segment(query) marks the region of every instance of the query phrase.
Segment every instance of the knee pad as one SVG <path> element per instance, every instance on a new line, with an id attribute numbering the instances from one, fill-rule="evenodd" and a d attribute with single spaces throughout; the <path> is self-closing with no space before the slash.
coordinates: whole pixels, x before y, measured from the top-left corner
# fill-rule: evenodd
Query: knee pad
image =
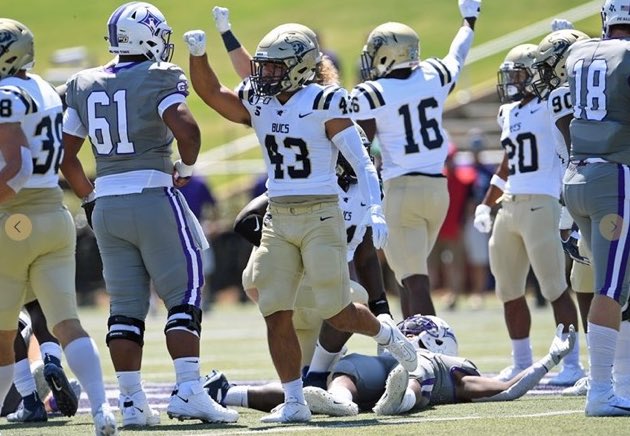
<path id="1" fill-rule="evenodd" d="M 235 222 L 234 227 L 234 231 L 251 243 L 256 246 L 260 246 L 262 231 L 263 216 L 256 214 L 251 214 Z"/>
<path id="2" fill-rule="evenodd" d="M 109 346 L 110 341 L 117 339 L 123 339 L 135 342 L 142 347 L 144 343 L 144 337 L 145 325 L 144 321 L 126 316 L 117 315 L 109 317 L 108 321 L 108 332 L 106 336 L 106 344 Z"/>
<path id="3" fill-rule="evenodd" d="M 201 328 L 202 312 L 200 308 L 192 305 L 185 304 L 176 306 L 170 309 L 168 313 L 168 317 L 166 325 L 164 329 L 165 334 L 173 330 L 186 330 L 199 337 L 201 332 Z"/>

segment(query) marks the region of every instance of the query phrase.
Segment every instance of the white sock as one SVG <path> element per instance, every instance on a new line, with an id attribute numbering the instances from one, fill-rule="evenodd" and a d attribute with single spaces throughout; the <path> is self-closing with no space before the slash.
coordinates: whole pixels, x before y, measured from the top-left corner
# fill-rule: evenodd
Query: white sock
<path id="1" fill-rule="evenodd" d="M 130 396 L 139 391 L 142 390 L 141 373 L 140 371 L 117 371 L 116 375 L 121 395 L 126 396 Z"/>
<path id="2" fill-rule="evenodd" d="M 331 388 L 328 391 L 335 399 L 340 401 L 351 402 L 353 401 L 352 392 L 343 386 L 336 385 Z"/>
<path id="3" fill-rule="evenodd" d="M 40 351 L 43 360 L 47 354 L 56 358 L 61 362 L 62 356 L 62 350 L 61 346 L 57 343 L 53 342 L 45 342 L 40 344 Z"/>
<path id="4" fill-rule="evenodd" d="M 411 410 L 414 406 L 416 402 L 416 396 L 413 390 L 408 387 L 404 395 L 400 405 L 398 408 L 398 413 L 404 413 Z"/>
<path id="5" fill-rule="evenodd" d="M 303 387 L 302 378 L 297 379 L 286 383 L 282 383 L 282 386 L 284 393 L 285 402 L 292 398 L 296 399 L 300 404 L 306 404 L 303 391 Z"/>
<path id="6" fill-rule="evenodd" d="M 335 352 L 329 352 L 322 346 L 318 339 L 314 352 L 313 356 L 311 360 L 309 368 L 309 372 L 328 372 L 332 363 L 335 359 L 339 353 Z"/>
<path id="7" fill-rule="evenodd" d="M 14 370 L 14 364 L 8 364 L 10 365 L 0 366 L 0 402 L 3 403 L 6 396 L 10 389 L 13 382 Z"/>
<path id="8" fill-rule="evenodd" d="M 392 327 L 388 324 L 380 321 L 380 329 L 377 335 L 373 336 L 377 343 L 384 345 L 388 345 L 390 341 L 392 334 Z"/>
<path id="9" fill-rule="evenodd" d="M 200 378 L 200 368 L 199 357 L 195 356 L 190 356 L 192 357 L 177 358 L 173 360 L 175 370 L 176 378 L 176 383 L 179 384 L 191 381 L 198 381 Z"/>
<path id="10" fill-rule="evenodd" d="M 607 387 L 612 387 L 612 370 L 618 333 L 615 329 L 613 329 L 589 322 L 588 325 L 588 333 L 590 378 L 591 388 L 607 389 Z"/>
<path id="11" fill-rule="evenodd" d="M 618 335 L 613 368 L 613 376 L 615 380 L 619 380 L 623 379 L 628 380 L 630 377 L 630 321 L 622 321 L 620 325 L 620 330 Z"/>
<path id="12" fill-rule="evenodd" d="M 532 365 L 533 362 L 531 345 L 529 337 L 521 339 L 512 339 L 512 353 L 513 363 L 516 368 L 524 369 Z"/>
<path id="13" fill-rule="evenodd" d="M 30 369 L 30 364 L 28 359 L 23 359 L 14 364 L 14 370 L 13 381 L 15 385 L 17 390 L 23 398 L 33 393 L 36 389 L 35 381 Z"/>
<path id="14" fill-rule="evenodd" d="M 229 406 L 248 407 L 248 386 L 234 386 L 229 388 L 225 397 L 225 405 Z"/>
<path id="15" fill-rule="evenodd" d="M 574 346 L 570 352 L 564 357 L 562 361 L 564 366 L 574 366 L 576 367 L 580 365 L 580 352 L 579 339 L 579 335 L 575 334 L 575 342 Z M 568 333 L 562 333 L 561 339 L 564 340 L 568 337 Z"/>
<path id="16" fill-rule="evenodd" d="M 94 415 L 102 404 L 107 402 L 104 385 L 99 353 L 95 343 L 90 337 L 81 337 L 69 343 L 64 350 L 68 364 L 86 393 L 89 399 L 91 407 L 92 415 Z"/>

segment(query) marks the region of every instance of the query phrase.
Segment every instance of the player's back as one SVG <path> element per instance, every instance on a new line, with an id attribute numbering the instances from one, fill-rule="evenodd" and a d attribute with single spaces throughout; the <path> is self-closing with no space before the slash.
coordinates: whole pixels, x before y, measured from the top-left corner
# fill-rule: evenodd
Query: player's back
<path id="1" fill-rule="evenodd" d="M 591 39 L 578 42 L 571 46 L 566 65 L 572 94 L 574 98 L 574 118 L 571 123 L 572 157 L 579 160 L 591 157 L 600 157 L 613 162 L 630 164 L 630 103 L 630 88 L 627 81 L 630 76 L 630 39 Z"/>
<path id="2" fill-rule="evenodd" d="M 15 76 L 7 77 L 0 81 L 0 110 L 3 122 L 19 122 L 28 142 L 28 146 L 33 158 L 33 172 L 24 186 L 13 199 L 3 203 L 2 208 L 22 207 L 26 206 L 32 208 L 38 205 L 60 207 L 62 200 L 62 194 L 58 184 L 58 171 L 63 152 L 61 142 L 61 129 L 63 118 L 61 100 L 53 87 L 37 75 L 29 74 L 26 79 Z"/>
<path id="3" fill-rule="evenodd" d="M 136 63 L 123 63 L 105 68 L 100 67 L 79 72 L 68 81 L 67 102 L 69 107 L 76 110 L 83 125 L 87 127 L 96 160 L 97 177 L 139 170 L 155 170 L 170 174 L 172 170 L 171 156 L 173 135 L 161 118 L 162 112 L 172 103 L 171 98 L 176 94 L 187 94 L 187 81 L 181 69 L 174 64 L 147 61 Z"/>

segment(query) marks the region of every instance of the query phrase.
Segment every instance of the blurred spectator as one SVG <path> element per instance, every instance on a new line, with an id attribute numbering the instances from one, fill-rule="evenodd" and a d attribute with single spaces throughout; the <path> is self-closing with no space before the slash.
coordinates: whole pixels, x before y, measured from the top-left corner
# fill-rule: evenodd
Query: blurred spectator
<path id="1" fill-rule="evenodd" d="M 480 158 L 482 152 L 486 147 L 486 139 L 481 129 L 473 128 L 468 133 L 469 146 L 473 157 L 473 167 L 476 174 L 466 212 L 467 217 L 464 232 L 464 242 L 467 262 L 469 267 L 470 303 L 474 310 L 482 307 L 485 292 L 489 287 L 490 278 L 488 242 L 490 235 L 479 232 L 473 225 L 474 217 L 474 210 L 477 204 L 481 203 L 490 184 L 496 166 L 483 163 Z"/>
<path id="2" fill-rule="evenodd" d="M 450 311 L 456 308 L 458 298 L 463 292 L 465 284 L 466 272 L 465 250 L 462 236 L 466 215 L 466 206 L 472 191 L 472 186 L 475 178 L 473 169 L 468 166 L 457 166 L 455 160 L 457 152 L 456 146 L 451 142 L 445 165 L 445 173 L 447 177 L 447 184 L 450 200 L 448 210 L 440 231 L 435 245 L 429 257 L 429 267 L 430 283 L 438 285 L 440 277 L 444 277 L 443 281 L 450 290 L 447 300 L 447 306 Z"/>

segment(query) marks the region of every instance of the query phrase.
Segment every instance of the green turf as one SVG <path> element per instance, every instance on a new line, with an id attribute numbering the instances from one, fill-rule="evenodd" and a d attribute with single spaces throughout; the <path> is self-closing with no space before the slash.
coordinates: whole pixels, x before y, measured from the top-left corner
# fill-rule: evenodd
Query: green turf
<path id="1" fill-rule="evenodd" d="M 321 0 L 310 2 L 281 0 L 247 1 L 227 0 L 220 3 L 231 9 L 233 29 L 245 47 L 252 51 L 262 36 L 272 27 L 285 22 L 301 22 L 317 30 L 321 34 L 322 45 L 338 52 L 343 64 L 343 84 L 350 88 L 357 80 L 356 68 L 360 52 L 369 31 L 377 25 L 387 21 L 400 21 L 412 26 L 421 35 L 421 57 L 444 56 L 461 21 L 456 0 L 399 0 L 392 2 L 369 0 Z M 106 62 L 110 57 L 103 37 L 106 33 L 106 21 L 112 11 L 122 3 L 109 0 L 26 0 L 3 2 L 1 15 L 20 20 L 30 26 L 36 36 L 37 72 L 42 72 L 50 66 L 49 57 L 58 48 L 82 45 L 87 47 L 94 64 Z M 210 11 L 214 3 L 203 0 L 155 0 L 155 4 L 162 10 L 174 31 L 173 40 L 176 44 L 174 61 L 187 69 L 187 51 L 180 39 L 186 30 L 201 28 L 208 32 L 208 52 L 213 65 L 226 85 L 235 86 L 238 82 L 237 76 L 233 73 L 221 41 L 215 30 Z M 475 44 L 479 44 L 586 2 L 586 0 L 532 0 L 525 2 L 508 2 L 501 0 L 484 0 L 482 14 L 477 27 Z M 241 136 L 248 132 L 245 128 L 225 121 L 203 104 L 194 94 L 189 103 L 202 129 L 203 149 L 206 150 Z M 501 53 L 491 58 L 474 64 L 462 72 L 459 89 L 494 78 L 497 68 L 505 53 Z M 599 33 L 599 14 L 595 9 L 592 17 L 578 24 L 582 30 L 594 35 Z M 211 183 L 216 186 L 232 181 L 231 177 L 210 175 Z M 90 153 L 87 149 L 82 155 L 86 160 Z M 86 166 L 92 171 L 94 165 L 90 163 Z"/>
<path id="2" fill-rule="evenodd" d="M 318 416 L 309 425 L 281 426 L 261 424 L 258 420 L 263 413 L 240 408 L 241 416 L 238 423 L 229 425 L 207 425 L 173 421 L 162 412 L 162 424 L 158 427 L 143 431 L 123 431 L 124 435 L 225 434 L 309 434 L 396 435 L 409 434 L 524 435 L 625 434 L 628 421 L 622 418 L 585 418 L 583 412 L 584 399 L 555 396 L 527 396 L 515 402 L 450 405 L 438 407 L 406 416 L 379 418 L 368 412 L 352 418 L 330 418 Z M 205 316 L 203 325 L 202 370 L 208 373 L 213 367 L 223 370 L 231 380 L 272 380 L 276 377 L 268 355 L 263 320 L 253 305 L 224 305 L 217 306 Z M 510 363 L 510 344 L 503 322 L 502 310 L 495 297 L 490 293 L 485 310 L 472 311 L 462 302 L 460 310 L 453 312 L 441 311 L 441 315 L 453 326 L 458 336 L 460 354 L 473 360 L 482 372 L 496 372 Z M 165 349 L 162 331 L 165 315 L 161 309 L 158 315 L 148 318 L 144 357 L 143 378 L 147 381 L 170 382 L 174 377 L 171 363 Z M 8 425 L 4 419 L 0 419 L 0 433 L 5 436 L 14 435 L 84 435 L 89 433 L 91 424 L 88 416 L 83 414 L 73 418 L 54 418 L 47 425 L 37 426 Z M 104 339 L 107 313 L 102 309 L 86 309 L 81 311 L 82 321 L 99 346 L 107 383 L 115 382 Z M 532 311 L 532 340 L 535 358 L 546 353 L 554 332 L 551 308 L 536 309 L 530 299 Z M 376 349 L 373 340 L 354 336 L 349 344 L 350 351 L 371 353 Z M 393 299 L 392 307 L 397 308 L 398 302 Z M 586 361 L 584 348 L 581 360 Z"/>

